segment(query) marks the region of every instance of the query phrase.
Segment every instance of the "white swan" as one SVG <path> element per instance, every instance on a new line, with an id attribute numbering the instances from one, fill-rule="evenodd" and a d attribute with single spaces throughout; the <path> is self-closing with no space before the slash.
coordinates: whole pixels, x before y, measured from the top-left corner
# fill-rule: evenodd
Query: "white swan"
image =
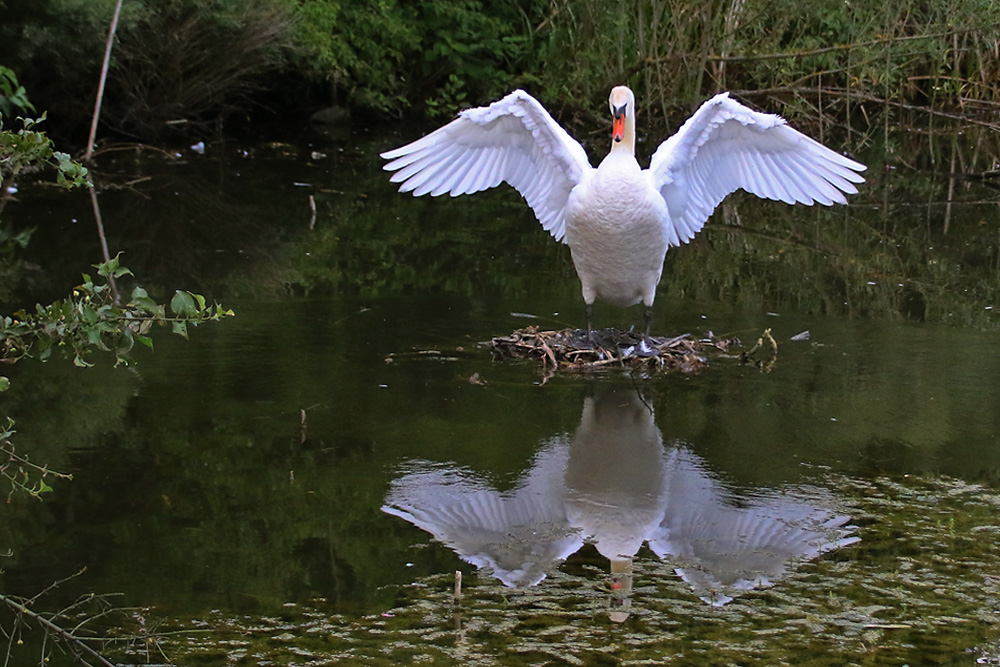
<path id="1" fill-rule="evenodd" d="M 589 332 L 594 301 L 597 297 L 619 307 L 645 303 L 646 334 L 667 248 L 688 242 L 703 226 L 715 208 L 730 193 L 741 188 L 760 197 L 792 203 L 847 203 L 843 193 L 855 194 L 865 166 L 836 153 L 786 125 L 780 116 L 756 112 L 720 93 L 703 104 L 678 132 L 660 145 L 644 171 L 635 159 L 635 99 L 631 89 L 620 85 L 612 90 L 609 101 L 614 120 L 612 148 L 596 170 L 591 166 L 584 150 L 549 114 L 539 102 L 520 89 L 489 106 L 462 111 L 457 119 L 416 141 L 381 154 L 400 191 L 416 195 L 470 194 L 507 182 L 523 196 L 543 226 L 556 239 L 568 244 L 581 283 Z"/>

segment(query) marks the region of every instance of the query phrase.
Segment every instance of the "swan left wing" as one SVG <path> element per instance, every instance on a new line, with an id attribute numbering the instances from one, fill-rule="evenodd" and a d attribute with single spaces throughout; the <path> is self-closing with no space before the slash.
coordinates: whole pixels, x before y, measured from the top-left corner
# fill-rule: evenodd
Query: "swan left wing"
<path id="1" fill-rule="evenodd" d="M 469 194 L 495 187 L 502 182 L 510 184 L 523 196 L 544 228 L 557 240 L 563 240 L 565 233 L 565 208 L 571 191 L 592 168 L 583 147 L 558 124 L 538 101 L 522 90 L 516 90 L 490 106 L 464 110 L 454 121 L 407 145 L 381 154 L 388 162 L 383 169 L 395 172 L 390 181 L 400 183 L 400 192 L 412 191 L 414 195 Z"/>
<path id="2" fill-rule="evenodd" d="M 844 195 L 857 193 L 855 184 L 865 182 L 858 172 L 865 170 L 865 166 L 839 154 L 788 126 L 781 117 L 754 111 L 729 98 L 728 93 L 722 93 L 704 103 L 677 133 L 662 143 L 652 157 L 649 170 L 653 185 L 660 192 L 667 204 L 669 219 L 666 232 L 669 244 L 676 246 L 688 242 L 704 225 L 713 211 L 726 196 L 739 188 L 763 198 L 810 205 L 816 202 L 826 205 L 846 202 Z"/>

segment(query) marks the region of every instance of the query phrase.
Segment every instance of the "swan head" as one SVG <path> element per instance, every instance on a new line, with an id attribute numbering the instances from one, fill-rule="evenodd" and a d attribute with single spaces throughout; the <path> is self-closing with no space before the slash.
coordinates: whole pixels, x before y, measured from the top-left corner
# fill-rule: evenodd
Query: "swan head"
<path id="1" fill-rule="evenodd" d="M 623 143 L 634 146 L 634 108 L 635 100 L 633 92 L 627 86 L 617 86 L 612 89 L 609 99 L 609 104 L 613 118 L 613 147 Z"/>

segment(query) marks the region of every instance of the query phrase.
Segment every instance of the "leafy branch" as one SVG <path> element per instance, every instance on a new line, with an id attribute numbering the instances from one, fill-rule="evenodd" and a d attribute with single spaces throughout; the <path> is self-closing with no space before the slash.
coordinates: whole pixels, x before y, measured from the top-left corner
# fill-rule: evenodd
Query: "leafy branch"
<path id="1" fill-rule="evenodd" d="M 45 305 L 37 304 L 33 313 L 23 309 L 10 316 L 0 316 L 0 361 L 12 363 L 27 356 L 47 361 L 54 349 L 62 348 L 73 355 L 74 364 L 83 367 L 92 365 L 86 358 L 94 349 L 114 353 L 117 365 L 130 363 L 129 354 L 137 342 L 152 349 L 153 343 L 149 333 L 154 325 L 170 325 L 173 332 L 187 338 L 189 328 L 210 321 L 217 321 L 235 314 L 218 304 L 210 305 L 202 295 L 178 289 L 170 300 L 168 316 L 167 306 L 156 302 L 141 286 L 135 286 L 127 303 L 123 305 L 115 299 L 113 286 L 116 279 L 133 275 L 131 271 L 120 264 L 117 256 L 109 261 L 96 265 L 98 281 L 83 273 L 83 283 L 74 288 L 68 298 Z"/>
<path id="2" fill-rule="evenodd" d="M 38 119 L 20 118 L 23 128 L 16 132 L 3 129 L 2 116 L 0 114 L 0 183 L 8 177 L 13 178 L 26 168 L 41 165 L 47 165 L 56 168 L 57 185 L 67 188 L 91 185 L 87 168 L 75 161 L 66 153 L 55 150 L 52 140 L 42 132 L 37 131 L 35 127 L 46 119 L 45 112 Z"/>
<path id="3" fill-rule="evenodd" d="M 10 482 L 10 490 L 6 499 L 9 504 L 14 493 L 19 491 L 40 500 L 43 493 L 51 492 L 53 488 L 46 483 L 45 478 L 50 475 L 56 478 L 71 480 L 73 475 L 58 472 L 31 462 L 27 456 L 18 454 L 10 438 L 15 433 L 13 429 L 14 421 L 8 417 L 6 427 L 0 428 L 0 471 L 0 477 L 4 478 Z M 4 382 L 1 390 L 9 383 Z"/>

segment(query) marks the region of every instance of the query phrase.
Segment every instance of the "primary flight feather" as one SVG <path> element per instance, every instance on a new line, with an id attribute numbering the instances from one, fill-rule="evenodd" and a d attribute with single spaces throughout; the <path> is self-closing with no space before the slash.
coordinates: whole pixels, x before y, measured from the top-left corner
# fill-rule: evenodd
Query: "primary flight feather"
<path id="1" fill-rule="evenodd" d="M 568 244 L 581 283 L 589 330 L 592 304 L 598 298 L 617 306 L 645 305 L 647 330 L 667 248 L 688 242 L 704 225 L 715 208 L 730 193 L 740 188 L 764 198 L 808 205 L 846 203 L 845 194 L 855 194 L 865 166 L 835 152 L 791 128 L 778 116 L 753 111 L 722 93 L 705 102 L 680 129 L 657 148 L 647 169 L 641 169 L 635 158 L 635 98 L 630 88 L 614 87 L 608 100 L 613 118 L 612 149 L 596 169 L 591 166 L 584 150 L 551 116 L 539 102 L 520 89 L 489 106 L 463 110 L 456 119 L 415 142 L 381 154 L 400 191 L 416 195 L 471 194 L 507 182 L 523 196 L 541 224 L 556 239 Z"/>

